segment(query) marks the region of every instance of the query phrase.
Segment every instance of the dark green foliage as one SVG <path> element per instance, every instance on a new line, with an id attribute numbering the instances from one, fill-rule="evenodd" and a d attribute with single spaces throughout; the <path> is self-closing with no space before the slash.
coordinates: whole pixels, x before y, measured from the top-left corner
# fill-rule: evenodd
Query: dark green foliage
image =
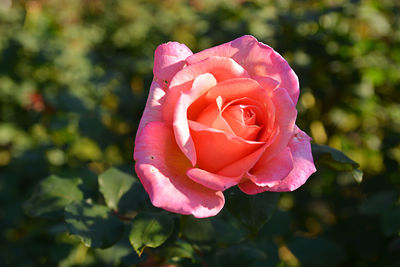
<path id="1" fill-rule="evenodd" d="M 312 152 L 314 160 L 319 163 L 325 164 L 331 167 L 336 170 L 341 171 L 350 171 L 359 167 L 359 164 L 352 160 L 348 157 L 342 152 L 328 146 L 324 145 L 312 144 Z"/>
<path id="2" fill-rule="evenodd" d="M 288 245 L 289 248 L 300 261 L 303 265 L 308 266 L 333 266 L 341 264 L 344 260 L 346 256 L 343 248 L 331 241 L 326 239 L 320 238 L 308 238 L 296 237 L 291 240 L 289 240 Z"/>
<path id="3" fill-rule="evenodd" d="M 279 199 L 280 194 L 273 192 L 266 192 L 261 194 L 253 195 L 248 195 L 242 193 L 238 188 L 234 188 L 226 192 L 226 207 L 233 216 L 248 230 L 250 234 L 255 235 L 264 225 L 272 216 L 276 208 L 277 203 Z"/>

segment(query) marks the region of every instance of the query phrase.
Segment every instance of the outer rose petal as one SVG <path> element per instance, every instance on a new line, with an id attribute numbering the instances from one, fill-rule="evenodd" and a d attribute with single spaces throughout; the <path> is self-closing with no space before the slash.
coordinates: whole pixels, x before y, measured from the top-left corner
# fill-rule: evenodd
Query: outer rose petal
<path id="1" fill-rule="evenodd" d="M 214 190 L 223 191 L 233 186 L 238 184 L 242 177 L 240 174 L 240 176 L 232 177 L 224 176 L 209 172 L 206 171 L 198 168 L 192 168 L 187 171 L 187 176 L 194 181 L 207 187 Z"/>
<path id="2" fill-rule="evenodd" d="M 211 56 L 219 56 L 232 58 L 247 70 L 251 77 L 257 80 L 260 77 L 268 77 L 280 82 L 280 87 L 285 88 L 288 92 L 293 102 L 296 104 L 299 96 L 299 84 L 297 76 L 284 59 L 275 51 L 270 47 L 258 41 L 252 36 L 246 35 L 224 44 L 204 50 L 191 56 L 186 59 L 188 66 Z"/>
<path id="3" fill-rule="evenodd" d="M 149 196 L 153 205 L 167 210 L 173 212 L 183 214 L 191 214 L 198 218 L 214 216 L 221 210 L 224 204 L 224 197 L 222 192 L 211 190 L 189 179 L 185 173 L 191 166 L 190 162 L 183 154 L 175 142 L 172 129 L 168 127 L 162 122 L 150 122 L 142 131 L 136 142 L 134 157 L 136 161 L 135 169 L 137 174 Z"/>
<path id="4" fill-rule="evenodd" d="M 292 171 L 293 167 L 293 161 L 292 157 L 291 150 L 287 147 L 280 153 L 269 161 L 265 163 L 261 166 L 255 171 L 248 175 L 249 179 L 254 183 L 259 186 L 266 186 L 271 187 L 276 185 Z"/>
<path id="5" fill-rule="evenodd" d="M 162 106 L 164 102 L 165 97 L 165 92 L 162 88 L 157 82 L 153 80 L 153 81 L 150 88 L 149 94 L 143 114 L 139 124 L 138 129 L 136 135 L 136 141 L 142 130 L 147 124 L 148 123 L 154 121 L 162 121 Z"/>
<path id="6" fill-rule="evenodd" d="M 316 171 L 315 165 L 314 164 L 311 150 L 310 137 L 296 126 L 295 133 L 288 146 L 292 154 L 293 162 L 293 169 L 288 176 L 281 180 L 281 182 L 271 187 L 266 186 L 262 187 L 258 186 L 251 181 L 247 181 L 239 185 L 240 189 L 244 192 L 248 194 L 255 194 L 266 191 L 271 191 L 280 192 L 291 191 L 295 190 L 305 183 L 309 176 Z"/>
<path id="7" fill-rule="evenodd" d="M 225 57 L 214 56 L 205 59 L 192 65 L 185 67 L 174 76 L 171 82 L 171 87 L 179 85 L 185 83 L 194 79 L 199 75 L 205 73 L 211 73 L 215 77 L 218 82 L 229 79 L 236 78 L 248 78 L 249 74 L 243 67 L 233 60 Z"/>
<path id="8" fill-rule="evenodd" d="M 191 50 L 185 45 L 177 42 L 169 42 L 158 46 L 155 52 L 154 64 L 153 73 L 155 78 L 158 79 L 160 83 L 164 82 L 169 83 L 174 75 L 186 65 L 185 59 L 192 54 Z"/>
<path id="9" fill-rule="evenodd" d="M 233 78 L 235 79 L 230 79 L 219 83 L 211 90 L 205 95 L 206 99 L 211 102 L 219 96 L 222 96 L 226 100 L 232 100 L 244 97 L 248 97 L 253 99 L 257 101 L 263 101 L 269 97 L 269 93 L 260 86 L 257 82 L 250 78 Z"/>

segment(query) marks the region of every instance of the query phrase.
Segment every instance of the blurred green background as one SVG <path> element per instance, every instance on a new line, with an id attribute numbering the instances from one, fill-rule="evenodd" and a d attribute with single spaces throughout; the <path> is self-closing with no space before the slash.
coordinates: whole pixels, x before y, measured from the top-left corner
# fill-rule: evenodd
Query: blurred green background
<path id="1" fill-rule="evenodd" d="M 347 173 L 338 173 L 321 166 L 303 187 L 292 193 L 283 194 L 278 204 L 278 210 L 270 222 L 261 230 L 275 249 L 267 262 L 272 266 L 400 266 L 400 208 L 399 203 L 400 165 L 400 2 L 393 0 L 326 0 L 318 1 L 177 0 L 50 0 L 22 1 L 0 0 L 0 266 L 127 266 L 135 264 L 135 253 L 132 247 L 120 254 L 87 248 L 67 235 L 58 220 L 32 218 L 24 213 L 22 202 L 28 199 L 34 186 L 43 178 L 51 174 L 83 177 L 87 188 L 97 190 L 96 175 L 114 165 L 134 174 L 132 157 L 135 133 L 145 102 L 152 77 L 153 54 L 157 45 L 172 40 L 184 43 L 194 52 L 249 34 L 271 46 L 285 58 L 300 77 L 301 92 L 298 107 L 299 112 L 297 124 L 312 136 L 314 143 L 328 145 L 343 151 L 360 164 L 365 175 L 360 185 Z M 248 261 L 243 266 L 264 266 Z M 262 251 L 272 249 L 269 245 L 256 248 Z M 230 252 L 223 257 L 234 259 Z"/>

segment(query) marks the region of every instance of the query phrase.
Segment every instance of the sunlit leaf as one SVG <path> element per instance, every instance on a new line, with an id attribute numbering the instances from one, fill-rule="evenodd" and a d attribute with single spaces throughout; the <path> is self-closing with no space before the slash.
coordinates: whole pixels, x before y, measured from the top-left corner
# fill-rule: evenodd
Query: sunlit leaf
<path id="1" fill-rule="evenodd" d="M 142 213 L 133 219 L 132 223 L 132 227 L 129 238 L 131 244 L 139 256 L 143 253 L 144 248 L 149 247 L 154 248 L 158 247 L 164 243 L 172 233 L 173 229 L 173 221 L 171 217 L 166 213 L 152 213 L 148 212 L 146 213 Z"/>
<path id="2" fill-rule="evenodd" d="M 117 217 L 113 215 L 111 209 L 105 206 L 100 205 L 90 204 L 84 201 L 72 203 L 65 208 L 65 220 L 70 233 L 79 237 L 86 247 L 101 248 L 106 248 L 112 245 L 119 240 L 124 230 L 124 225 Z"/>
<path id="3" fill-rule="evenodd" d="M 119 201 L 124 194 L 129 191 L 129 190 L 134 183 L 138 180 L 132 176 L 125 173 L 115 168 L 111 168 L 99 175 L 99 190 L 103 195 L 105 199 L 107 206 L 113 209 L 117 210 Z"/>
<path id="4" fill-rule="evenodd" d="M 31 196 L 24 204 L 25 211 L 31 216 L 57 217 L 62 216 L 64 207 L 74 201 L 78 201 L 83 199 L 83 194 L 79 187 L 82 182 L 80 178 L 70 179 L 66 179 L 53 175 L 51 175 L 43 180 L 35 187 Z"/>
<path id="5" fill-rule="evenodd" d="M 196 259 L 197 257 L 196 253 L 193 248 L 191 244 L 183 240 L 178 239 L 174 244 L 169 246 L 165 248 L 164 253 L 164 254 L 167 258 L 178 257 L 176 258 L 181 258 Z"/>

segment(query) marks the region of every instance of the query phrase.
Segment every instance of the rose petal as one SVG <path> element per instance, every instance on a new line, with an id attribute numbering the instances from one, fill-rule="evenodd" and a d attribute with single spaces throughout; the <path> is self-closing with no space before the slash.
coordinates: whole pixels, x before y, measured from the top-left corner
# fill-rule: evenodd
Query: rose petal
<path id="1" fill-rule="evenodd" d="M 257 136 L 262 127 L 256 125 L 256 114 L 254 110 L 258 109 L 258 106 L 244 105 L 237 104 L 239 105 L 231 105 L 225 108 L 223 113 L 223 117 L 235 134 L 247 140 L 254 140 Z M 248 112 L 250 115 L 248 118 L 244 112 Z"/>
<path id="2" fill-rule="evenodd" d="M 191 90 L 181 93 L 181 96 L 177 102 L 174 112 L 173 128 L 174 130 L 176 142 L 183 152 L 188 158 L 192 162 L 193 166 L 196 164 L 196 152 L 194 144 L 192 139 L 190 135 L 189 127 L 187 117 L 187 110 L 190 105 L 193 102 L 211 88 L 216 85 L 216 81 L 214 77 L 210 73 L 206 73 L 198 76 L 194 81 Z"/>
<path id="3" fill-rule="evenodd" d="M 261 192 L 268 191 L 282 192 L 291 191 L 295 190 L 305 183 L 312 173 L 316 171 L 311 151 L 310 137 L 302 131 L 296 126 L 295 133 L 289 144 L 289 147 L 292 155 L 293 161 L 293 167 L 292 171 L 288 175 L 288 176 L 282 179 L 281 182 L 271 187 L 266 186 L 262 187 L 258 186 L 249 180 L 240 184 L 239 183 L 239 188 L 244 192 L 248 194 L 256 194 Z"/>
<path id="4" fill-rule="evenodd" d="M 237 78 L 224 81 L 219 83 L 213 88 L 207 92 L 204 97 L 206 102 L 210 102 L 217 97 L 220 96 L 227 102 L 231 100 L 234 101 L 241 98 L 246 97 L 254 100 L 263 111 L 263 120 L 261 124 L 264 126 L 262 137 L 258 140 L 263 141 L 268 140 L 273 134 L 275 107 L 272 101 L 274 98 L 274 94 L 281 95 L 280 91 L 285 89 L 278 90 L 279 92 L 275 93 L 276 90 L 272 92 L 266 90 L 259 85 L 256 81 L 249 78 Z M 279 105 L 279 98 L 277 101 Z M 292 107 L 294 105 L 291 103 Z"/>
<path id="5" fill-rule="evenodd" d="M 236 99 L 244 97 L 248 97 L 254 99 L 254 100 L 263 102 L 264 100 L 269 98 L 270 96 L 267 91 L 262 88 L 255 80 L 248 78 L 234 78 L 219 83 L 211 90 L 205 96 L 207 100 L 211 101 L 219 96 L 221 96 L 227 101 Z"/>
<path id="6" fill-rule="evenodd" d="M 232 58 L 238 63 L 246 69 L 252 78 L 258 79 L 258 77 L 268 77 L 278 81 L 280 83 L 279 87 L 285 88 L 288 92 L 293 102 L 296 104 L 299 96 L 299 84 L 297 76 L 285 60 L 275 51 L 269 46 L 257 41 L 253 36 L 246 35 L 227 43 L 222 44 L 218 46 L 204 50 L 191 56 L 186 59 L 188 65 L 194 64 L 211 56 L 218 56 Z"/>
<path id="7" fill-rule="evenodd" d="M 189 120 L 189 124 L 191 131 L 191 135 L 195 144 L 197 159 L 197 166 L 200 168 L 210 172 L 215 172 L 245 157 L 256 150 L 264 144 L 264 142 L 260 142 L 248 141 L 241 138 L 216 129 L 210 128 L 202 124 Z"/>
<path id="8" fill-rule="evenodd" d="M 276 185 L 292 171 L 293 167 L 293 161 L 291 151 L 288 147 L 280 153 L 269 161 L 258 167 L 256 171 L 252 171 L 247 177 L 254 183 L 259 186 L 266 186 L 271 187 Z"/>
<path id="9" fill-rule="evenodd" d="M 272 91 L 278 88 L 279 87 L 281 83 L 278 81 L 270 77 L 258 76 L 256 76 L 252 78 L 254 79 L 264 88 L 269 91 Z"/>
<path id="10" fill-rule="evenodd" d="M 268 147 L 263 155 L 255 166 L 251 172 L 255 171 L 256 172 L 258 168 L 260 168 L 282 151 L 287 145 L 293 135 L 294 131 L 294 127 L 297 114 L 297 111 L 287 92 L 281 88 L 277 88 L 273 93 L 271 98 L 275 108 L 275 122 L 273 127 L 273 131 L 276 136 L 274 142 Z M 264 140 L 262 136 L 260 140 Z"/>
<path id="11" fill-rule="evenodd" d="M 196 182 L 213 190 L 219 191 L 223 191 L 233 186 L 237 185 L 240 181 L 242 177 L 243 176 L 229 177 L 220 175 L 213 173 L 197 168 L 190 168 L 186 173 L 189 178 Z"/>
<path id="12" fill-rule="evenodd" d="M 211 128 L 213 128 L 219 130 L 224 131 L 233 135 L 234 135 L 234 133 L 227 122 L 222 115 L 222 101 L 223 101 L 221 97 L 217 97 L 217 98 L 214 103 L 212 103 L 200 113 L 196 120 L 196 122 L 203 124 Z"/>
<path id="13" fill-rule="evenodd" d="M 295 133 L 289 145 L 292 154 L 293 160 L 293 169 L 285 179 L 278 185 L 271 188 L 271 191 L 281 192 L 286 191 L 291 191 L 295 190 L 305 183 L 309 176 L 315 172 L 316 170 L 313 159 L 310 142 L 311 138 L 305 133 L 296 126 Z"/>
<path id="14" fill-rule="evenodd" d="M 155 78 L 165 87 L 163 83 L 164 81 L 167 85 L 171 80 L 174 75 L 186 65 L 185 59 L 192 54 L 191 50 L 185 45 L 177 42 L 169 42 L 158 46 L 155 52 L 153 73 Z"/>
<path id="15" fill-rule="evenodd" d="M 157 82 L 153 80 L 150 89 L 145 108 L 141 119 L 138 128 L 136 135 L 136 139 L 140 134 L 142 130 L 149 122 L 156 121 L 162 121 L 162 106 L 164 102 L 165 98 L 165 92 L 162 88 Z"/>
<path id="16" fill-rule="evenodd" d="M 168 127 L 162 122 L 150 122 L 143 130 L 136 142 L 134 157 L 136 161 L 135 169 L 137 174 L 149 196 L 154 206 L 162 208 L 172 212 L 183 214 L 191 214 L 198 218 L 214 216 L 221 210 L 224 204 L 224 197 L 222 192 L 211 190 L 199 184 L 194 182 L 186 176 L 186 172 L 191 166 L 190 162 L 180 150 L 175 142 L 172 129 Z"/>
<path id="17" fill-rule="evenodd" d="M 229 79 L 245 77 L 249 77 L 248 73 L 238 64 L 232 59 L 217 57 L 212 57 L 193 65 L 187 66 L 176 74 L 173 78 L 170 84 L 164 105 L 163 112 L 163 119 L 168 123 L 172 122 L 174 109 L 182 91 L 189 90 L 191 89 L 193 80 L 202 74 L 208 73 L 212 74 L 217 81 L 220 82 L 224 80 Z"/>
<path id="18" fill-rule="evenodd" d="M 171 87 L 179 85 L 195 79 L 198 75 L 205 73 L 211 73 L 215 77 L 218 82 L 223 81 L 228 79 L 244 77 L 243 78 L 249 77 L 249 75 L 245 69 L 236 62 L 230 58 L 221 57 L 217 56 L 213 56 L 205 59 L 201 61 L 186 67 L 177 73 L 173 78 L 171 82 Z"/>
<path id="19" fill-rule="evenodd" d="M 256 163 L 264 152 L 266 148 L 266 147 L 270 144 L 266 143 L 263 145 L 254 152 L 242 158 L 227 166 L 220 170 L 217 174 L 231 177 L 238 176 L 243 177 L 243 175 L 249 171 Z"/>

